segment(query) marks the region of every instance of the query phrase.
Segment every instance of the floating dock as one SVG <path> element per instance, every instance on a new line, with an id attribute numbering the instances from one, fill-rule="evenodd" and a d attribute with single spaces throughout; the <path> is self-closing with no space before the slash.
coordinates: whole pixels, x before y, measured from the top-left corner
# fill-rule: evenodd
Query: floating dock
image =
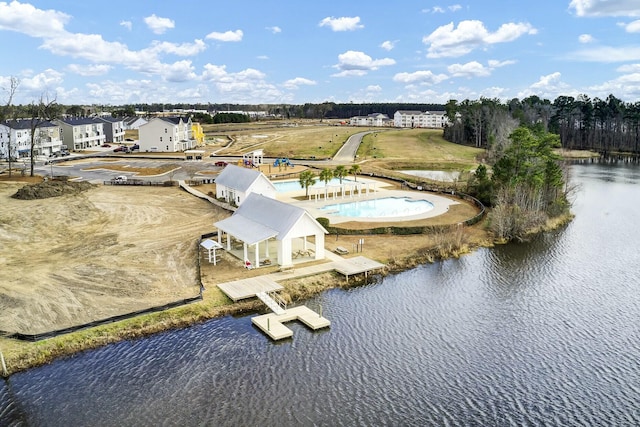
<path id="1" fill-rule="evenodd" d="M 289 338 L 293 335 L 293 331 L 283 324 L 287 322 L 298 320 L 310 328 L 314 330 L 325 328 L 330 326 L 330 321 L 306 306 L 299 306 L 287 309 L 281 314 L 270 313 L 252 318 L 252 323 L 262 330 L 267 335 L 274 340 L 279 340 Z"/>

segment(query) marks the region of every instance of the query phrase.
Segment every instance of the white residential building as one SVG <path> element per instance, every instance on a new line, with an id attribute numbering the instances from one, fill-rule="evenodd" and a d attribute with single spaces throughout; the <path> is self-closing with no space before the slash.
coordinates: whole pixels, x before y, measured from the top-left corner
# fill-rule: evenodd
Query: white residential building
<path id="1" fill-rule="evenodd" d="M 128 117 L 124 119 L 124 121 L 125 129 L 130 130 L 135 130 L 139 129 L 140 126 L 145 124 L 148 122 L 145 118 L 139 117 Z"/>
<path id="2" fill-rule="evenodd" d="M 350 118 L 350 125 L 354 126 L 375 127 L 391 126 L 392 120 L 385 114 L 377 113 L 373 113 L 366 116 L 357 116 Z"/>
<path id="3" fill-rule="evenodd" d="M 394 126 L 402 128 L 444 128 L 449 122 L 444 111 L 428 111 L 424 112 L 420 111 L 404 110 L 397 110 L 394 115 Z"/>
<path id="4" fill-rule="evenodd" d="M 277 190 L 268 178 L 264 174 L 257 170 L 229 164 L 223 170 L 215 180 L 216 186 L 216 198 L 223 199 L 227 202 L 240 206 L 251 193 L 260 194 L 270 198 L 275 199 Z"/>
<path id="5" fill-rule="evenodd" d="M 32 119 L 22 119 L 20 120 L 13 120 L 0 123 L 0 158 L 8 158 L 10 152 L 14 159 L 20 158 L 29 157 L 30 153 Z M 47 121 L 37 126 L 34 142 L 34 155 L 39 156 L 49 156 L 54 153 L 61 151 L 62 144 L 60 127 L 54 123 Z"/>
<path id="6" fill-rule="evenodd" d="M 62 136 L 63 144 L 70 150 L 76 151 L 102 146 L 106 141 L 106 137 L 104 129 L 105 122 L 97 118 L 69 118 L 54 121 L 62 130 Z"/>
<path id="7" fill-rule="evenodd" d="M 139 134 L 139 140 L 140 152 L 180 152 L 192 149 L 196 147 L 196 142 L 193 138 L 192 131 L 192 123 L 190 118 L 174 117 L 158 117 L 152 119 L 147 123 L 140 126 L 138 130 Z"/>

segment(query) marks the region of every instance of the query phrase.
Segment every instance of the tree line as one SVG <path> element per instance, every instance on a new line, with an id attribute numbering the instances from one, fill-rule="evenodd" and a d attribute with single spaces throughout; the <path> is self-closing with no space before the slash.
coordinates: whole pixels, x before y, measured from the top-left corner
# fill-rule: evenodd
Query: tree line
<path id="1" fill-rule="evenodd" d="M 592 98 L 586 95 L 573 96 L 559 96 L 552 102 L 534 95 L 521 100 L 516 98 L 504 103 L 497 99 L 484 98 L 463 101 L 451 100 L 445 105 L 445 112 L 452 124 L 445 129 L 444 138 L 452 142 L 500 151 L 500 147 L 513 130 L 520 125 L 530 127 L 538 124 L 545 131 L 559 135 L 562 148 L 569 149 L 584 149 L 597 151 L 606 154 L 613 152 L 640 153 L 640 102 L 624 102 L 610 94 L 606 99 Z"/>

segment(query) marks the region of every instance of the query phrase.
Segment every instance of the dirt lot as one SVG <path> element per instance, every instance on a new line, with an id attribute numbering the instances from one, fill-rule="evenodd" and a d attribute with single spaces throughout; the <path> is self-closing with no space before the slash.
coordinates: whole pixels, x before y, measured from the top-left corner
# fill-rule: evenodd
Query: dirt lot
<path id="1" fill-rule="evenodd" d="M 0 183 L 0 270 L 0 330 L 12 332 L 37 333 L 104 318 L 197 295 L 198 291 L 195 263 L 198 237 L 212 230 L 213 222 L 226 217 L 227 213 L 175 188 L 98 187 L 75 196 L 66 196 L 32 201 L 16 200 L 10 197 L 22 184 Z"/>

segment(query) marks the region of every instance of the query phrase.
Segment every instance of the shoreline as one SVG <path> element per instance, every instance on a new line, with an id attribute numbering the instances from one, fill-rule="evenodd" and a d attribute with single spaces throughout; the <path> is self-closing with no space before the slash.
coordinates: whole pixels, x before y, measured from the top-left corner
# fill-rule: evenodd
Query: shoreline
<path id="1" fill-rule="evenodd" d="M 0 371 L 0 376 L 8 378 L 12 374 L 45 365 L 66 357 L 86 351 L 123 341 L 143 338 L 155 334 L 189 327 L 207 321 L 225 316 L 259 312 L 265 310 L 264 304 L 257 300 L 238 302 L 233 302 L 216 290 L 206 289 L 202 292 L 203 300 L 160 312 L 143 315 L 111 324 L 96 327 L 36 342 L 17 342 L 0 337 L 0 345 L 7 368 L 7 375 Z M 404 272 L 421 265 L 459 257 L 473 252 L 481 248 L 489 248 L 506 242 L 497 242 L 491 239 L 487 231 L 482 229 L 481 234 L 485 238 L 453 248 L 443 248 L 436 245 L 426 246 L 412 254 L 405 254 L 386 263 L 382 272 L 371 276 L 367 279 L 354 276 L 348 283 L 337 272 L 330 272 L 283 282 L 283 297 L 290 303 L 298 303 L 326 291 L 337 288 L 348 289 L 362 286 L 389 275 Z M 550 222 L 544 227 L 531 233 L 531 237 L 566 226 L 573 218 L 573 214 L 567 214 Z M 482 228 L 482 222 L 475 226 Z"/>

